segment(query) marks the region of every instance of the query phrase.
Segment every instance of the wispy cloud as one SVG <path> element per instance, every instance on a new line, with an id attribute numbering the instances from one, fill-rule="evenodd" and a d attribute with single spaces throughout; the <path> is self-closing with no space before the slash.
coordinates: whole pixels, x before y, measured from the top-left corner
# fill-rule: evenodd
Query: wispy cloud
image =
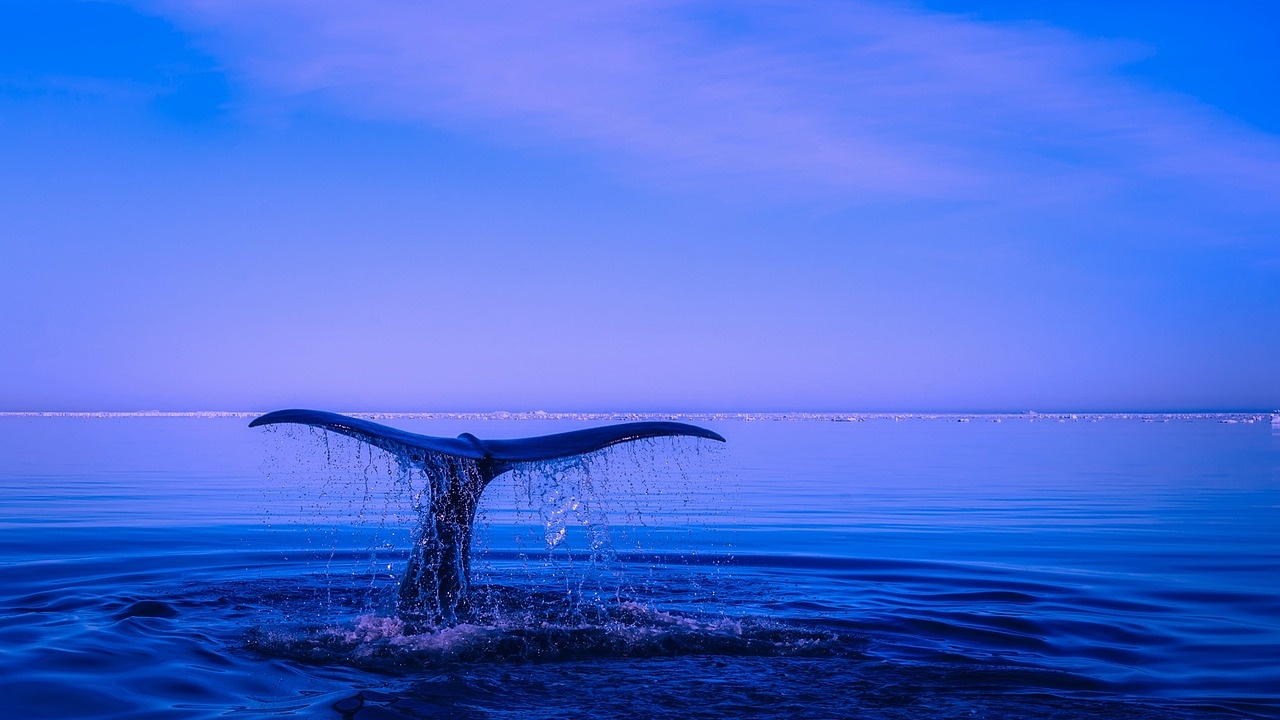
<path id="1" fill-rule="evenodd" d="M 1280 191 L 1280 141 L 1199 103 L 1142 87 L 1119 73 L 1135 48 L 1087 40 L 1046 26 L 995 24 L 882 3 L 719 3 L 634 0 L 603 3 L 533 2 L 501 3 L 314 0 L 185 0 L 160 4 L 161 9 L 204 38 L 234 71 L 274 97 L 319 98 L 346 113 L 471 128 L 516 142 L 576 142 L 624 160 L 632 170 L 676 179 L 733 177 L 789 191 L 814 190 L 871 197 L 976 199 L 1052 185 L 1053 192 L 1104 192 L 1154 179 L 1253 196 L 1255 203 L 1274 203 Z"/>

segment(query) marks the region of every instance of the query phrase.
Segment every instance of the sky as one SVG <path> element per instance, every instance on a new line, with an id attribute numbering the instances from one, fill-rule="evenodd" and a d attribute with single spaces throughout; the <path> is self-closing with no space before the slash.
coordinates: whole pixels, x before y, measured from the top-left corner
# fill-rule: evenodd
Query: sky
<path id="1" fill-rule="evenodd" d="M 1280 46 L 1274 40 L 1280 4 L 1260 2 L 758 1 L 463 2 L 459 0 L 139 0 L 133 1 L 0 0 L 0 411 L 259 410 L 301 406 L 338 411 L 1127 411 L 1280 409 Z"/>

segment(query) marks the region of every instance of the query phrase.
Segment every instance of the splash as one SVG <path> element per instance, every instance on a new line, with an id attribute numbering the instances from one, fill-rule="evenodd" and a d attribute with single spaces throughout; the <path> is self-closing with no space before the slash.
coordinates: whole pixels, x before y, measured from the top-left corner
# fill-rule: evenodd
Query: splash
<path id="1" fill-rule="evenodd" d="M 688 529 L 706 519 L 686 514 L 691 489 L 709 485 L 707 474 L 722 458 L 672 438 L 647 439 L 587 455 L 514 464 L 475 507 L 461 506 L 474 522 L 470 526 L 439 511 L 441 499 L 461 482 L 476 482 L 467 464 L 445 455 L 370 451 L 366 445 L 323 433 L 312 439 L 326 450 L 312 456 L 310 472 L 328 480 L 317 492 L 338 509 L 345 507 L 342 476 L 363 522 L 384 525 L 388 514 L 411 536 L 407 562 L 402 541 L 395 564 L 405 571 L 392 573 L 384 546 L 369 550 L 368 563 L 377 565 L 383 602 L 362 602 L 358 589 L 338 578 L 330 599 L 302 610 L 278 613 L 292 620 L 251 631 L 248 645 L 268 655 L 322 663 L 337 662 L 382 670 L 462 661 L 575 659 L 715 654 L 798 654 L 838 652 L 848 642 L 835 636 L 706 612 L 716 569 L 709 560 L 715 545 Z M 417 574 L 436 565 L 456 574 L 461 595 L 449 597 L 438 590 L 448 582 Z M 334 563 L 358 562 L 359 551 Z M 449 544 L 457 542 L 460 553 L 449 557 Z M 394 609 L 384 601 L 394 595 Z"/>
<path id="2" fill-rule="evenodd" d="M 348 622 L 284 630 L 257 629 L 247 635 L 248 646 L 267 655 L 305 662 L 348 665 L 393 674 L 479 662 L 552 662 L 620 658 L 707 656 L 806 657 L 846 657 L 863 652 L 865 639 L 821 629 L 799 627 L 764 618 L 738 618 L 660 610 L 630 600 L 591 608 L 590 612 L 568 615 L 550 598 L 534 593 L 511 593 L 501 611 L 472 617 L 467 621 L 441 626 L 422 626 L 402 617 L 371 614 L 355 616 Z"/>

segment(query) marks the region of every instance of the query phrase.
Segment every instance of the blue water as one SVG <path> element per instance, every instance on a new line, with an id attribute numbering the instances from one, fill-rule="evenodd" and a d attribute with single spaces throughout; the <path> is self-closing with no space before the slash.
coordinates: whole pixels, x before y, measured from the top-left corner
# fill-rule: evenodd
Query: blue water
<path id="1" fill-rule="evenodd" d="M 727 445 L 677 438 L 616 447 L 583 466 L 553 466 L 500 477 L 485 494 L 476 531 L 474 567 L 479 611 L 468 623 L 450 628 L 415 627 L 394 616 L 395 577 L 405 561 L 414 478 L 379 450 L 309 429 L 249 430 L 246 417 L 0 417 L 0 707 L 7 718 L 185 718 L 284 715 L 324 718 L 780 717 L 951 718 L 1280 718 L 1280 435 L 1265 416 L 1025 417 L 809 419 L 683 418 L 722 433 Z M 380 419 L 413 432 L 502 438 L 561 432 L 604 420 L 471 418 Z"/>

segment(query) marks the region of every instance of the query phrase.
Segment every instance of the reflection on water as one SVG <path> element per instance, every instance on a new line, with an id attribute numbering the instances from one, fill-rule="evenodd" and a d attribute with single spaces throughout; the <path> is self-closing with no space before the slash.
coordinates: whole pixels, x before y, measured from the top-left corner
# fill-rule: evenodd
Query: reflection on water
<path id="1" fill-rule="evenodd" d="M 1269 717 L 1278 715 L 1280 610 L 1274 570 L 1280 560 L 1280 440 L 1267 416 L 974 418 L 871 418 L 861 422 L 698 420 L 729 438 L 726 447 L 664 440 L 605 452 L 588 465 L 500 478 L 484 495 L 473 549 L 478 612 L 462 625 L 441 629 L 396 616 L 394 593 L 413 523 L 411 477 L 383 452 L 309 429 L 259 433 L 239 418 L 0 418 L 5 454 L 0 470 L 0 692 L 12 714 L 29 717 L 191 717 L 293 712 L 320 717 L 558 717 L 589 712 L 595 716 L 716 717 Z M 436 435 L 527 436 L 583 427 L 581 420 L 479 420 L 397 419 L 406 430 Z"/>

